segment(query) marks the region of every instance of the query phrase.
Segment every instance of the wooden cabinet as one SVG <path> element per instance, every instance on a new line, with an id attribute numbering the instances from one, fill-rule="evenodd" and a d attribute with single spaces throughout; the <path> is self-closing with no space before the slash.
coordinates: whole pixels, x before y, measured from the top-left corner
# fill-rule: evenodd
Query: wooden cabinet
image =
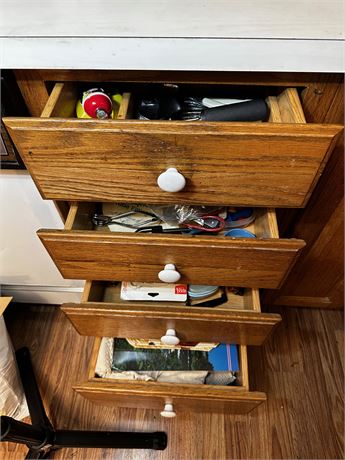
<path id="1" fill-rule="evenodd" d="M 279 237 L 275 208 L 301 208 L 315 206 L 314 199 L 320 177 L 324 170 L 330 175 L 329 166 L 339 154 L 343 126 L 340 118 L 311 117 L 310 113 L 320 109 L 312 106 L 309 90 L 317 79 L 311 75 L 271 74 L 241 74 L 179 73 L 101 72 L 95 80 L 95 72 L 36 72 L 43 95 L 44 81 L 54 80 L 50 96 L 39 98 L 41 118 L 6 118 L 5 123 L 23 159 L 43 197 L 65 202 L 72 201 L 64 230 L 41 229 L 38 235 L 64 277 L 94 280 L 87 283 L 82 304 L 66 304 L 62 308 L 79 333 L 96 337 L 88 381 L 74 386 L 77 392 L 97 403 L 163 409 L 164 404 L 173 404 L 176 410 L 199 410 L 247 412 L 265 400 L 265 395 L 249 390 L 246 345 L 261 345 L 280 321 L 279 315 L 261 313 L 258 288 L 280 289 L 277 294 L 267 292 L 272 302 L 282 300 L 287 278 L 296 280 L 299 256 L 305 244 L 303 231 L 298 235 L 290 230 L 303 220 L 303 209 L 278 210 L 283 238 Z M 162 121 L 151 122 L 134 120 L 131 111 L 131 90 L 124 95 L 119 120 L 79 120 L 73 117 L 79 82 L 100 80 L 104 82 L 116 81 L 133 85 L 145 82 L 171 82 L 189 85 L 221 85 L 225 88 L 252 88 L 266 100 L 270 110 L 269 122 L 245 123 Z M 158 339 L 171 327 L 182 340 L 237 342 L 240 346 L 241 369 L 237 387 L 173 384 L 154 382 L 116 381 L 97 377 L 95 369 L 102 336 Z M 200 236 L 148 235 L 94 231 L 90 223 L 97 202 L 106 201 L 164 204 L 180 203 L 255 206 L 256 219 L 252 227 L 257 239 Z M 131 302 L 121 301 L 109 281 L 120 280 L 154 282 L 166 264 L 174 264 L 184 283 L 243 286 L 247 288 L 243 299 L 220 308 L 206 309 L 168 304 Z M 185 179 L 185 187 L 176 194 L 159 189 L 157 178 L 168 168 L 175 168 Z M 21 71 L 20 82 L 31 113 L 37 116 L 37 106 Z M 319 77 L 327 92 L 334 83 L 339 86 L 341 81 Z M 315 210 L 309 215 L 316 219 Z"/>
<path id="2" fill-rule="evenodd" d="M 277 288 L 290 270 L 304 245 L 303 240 L 287 239 L 279 239 L 277 225 L 274 210 L 255 209 L 256 219 L 250 228 L 258 238 L 233 238 L 222 236 L 208 236 L 168 235 L 98 231 L 92 229 L 91 217 L 96 207 L 91 203 L 71 206 L 64 230 L 39 230 L 38 235 L 63 276 L 68 279 L 118 280 L 152 282 L 159 281 L 158 274 L 166 264 L 174 264 L 181 276 L 181 283 L 234 286 Z"/>
<path id="3" fill-rule="evenodd" d="M 310 199 L 305 209 L 299 212 L 292 210 L 280 211 L 281 231 L 282 236 L 292 236 L 305 239 L 307 245 L 302 256 L 280 290 L 267 292 L 266 303 L 290 306 L 330 308 L 344 308 L 344 157 L 344 134 L 342 133 Z M 311 80 L 301 94 L 305 114 L 308 121 L 314 123 L 344 123 L 344 75 L 312 75 Z"/>
<path id="4" fill-rule="evenodd" d="M 176 302 L 154 302 L 124 301 L 120 299 L 119 284 L 101 282 L 87 282 L 81 304 L 63 304 L 62 309 L 77 330 L 80 335 L 103 337 L 140 337 L 148 340 L 162 337 L 166 330 L 171 328 L 175 330 L 178 337 L 182 342 L 227 342 L 230 336 L 233 343 L 248 345 L 260 345 L 264 342 L 281 320 L 280 315 L 275 314 L 261 313 L 259 294 L 258 289 L 246 289 L 243 297 L 227 292 L 227 302 L 217 307 L 209 308 L 182 305 Z"/>
<path id="5" fill-rule="evenodd" d="M 124 405 L 128 407 L 163 410 L 166 404 L 171 404 L 176 414 L 187 411 L 200 412 L 228 412 L 241 414 L 249 412 L 266 400 L 266 394 L 249 390 L 247 352 L 246 346 L 239 347 L 239 355 L 241 370 L 238 377 L 239 386 L 234 387 L 215 385 L 175 384 L 155 382 L 121 381 L 100 378 L 95 375 L 95 369 L 101 341 L 97 338 L 94 344 L 93 353 L 90 364 L 88 380 L 74 386 L 75 391 L 93 402 L 104 405 L 117 406 Z"/>
<path id="6" fill-rule="evenodd" d="M 128 108 L 131 103 L 129 94 L 123 100 L 119 120 L 79 120 L 72 117 L 78 97 L 77 87 L 69 85 L 56 84 L 40 118 L 6 118 L 5 123 L 44 198 L 58 200 L 87 200 L 174 204 L 181 203 L 247 206 L 304 207 L 342 129 L 340 125 L 306 124 L 297 89 L 290 88 L 266 99 L 271 113 L 269 123 L 198 122 L 184 121 L 152 121 L 132 120 Z M 176 168 L 185 178 L 186 186 L 179 193 L 166 193 L 157 186 L 157 177 L 169 168 Z M 95 163 L 97 167 L 96 176 L 94 168 Z"/>

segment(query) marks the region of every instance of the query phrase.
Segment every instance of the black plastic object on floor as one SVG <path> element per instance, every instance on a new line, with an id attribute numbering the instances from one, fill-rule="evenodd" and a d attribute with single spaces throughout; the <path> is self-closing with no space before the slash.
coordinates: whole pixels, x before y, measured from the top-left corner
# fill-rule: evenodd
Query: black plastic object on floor
<path id="1" fill-rule="evenodd" d="M 65 430 L 55 430 L 46 415 L 32 366 L 29 350 L 25 347 L 16 352 L 16 357 L 31 419 L 32 425 L 21 422 L 6 416 L 1 416 L 0 441 L 8 441 L 27 445 L 29 449 L 26 459 L 33 459 L 50 458 L 50 452 L 57 449 L 70 447 L 77 448 L 112 448 L 135 449 L 147 449 L 164 450 L 167 445 L 167 436 L 165 432 L 143 433 L 121 432 Z"/>

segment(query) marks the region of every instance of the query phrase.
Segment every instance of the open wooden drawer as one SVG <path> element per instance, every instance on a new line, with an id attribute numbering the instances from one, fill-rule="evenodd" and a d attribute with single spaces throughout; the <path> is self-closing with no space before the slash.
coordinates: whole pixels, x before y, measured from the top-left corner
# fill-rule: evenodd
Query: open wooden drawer
<path id="1" fill-rule="evenodd" d="M 140 337 L 147 340 L 158 339 L 165 334 L 167 329 L 174 329 L 181 342 L 214 342 L 233 343 L 249 345 L 261 345 L 281 320 L 280 315 L 276 314 L 261 313 L 258 289 L 246 289 L 243 296 L 228 293 L 226 303 L 212 308 L 189 306 L 176 302 L 149 302 L 127 301 L 121 300 L 119 286 L 113 283 L 87 281 L 85 287 L 81 303 L 75 303 L 63 304 L 61 308 L 80 335 L 103 337 Z"/>
<path id="2" fill-rule="evenodd" d="M 179 282 L 187 284 L 197 284 L 250 287 L 255 288 L 278 288 L 291 268 L 305 244 L 303 240 L 291 239 L 279 239 L 275 211 L 259 208 L 255 210 L 256 220 L 248 227 L 258 238 L 233 238 L 221 236 L 198 235 L 200 236 L 114 232 L 93 230 L 91 217 L 96 209 L 96 204 L 85 202 L 71 206 L 64 230 L 39 230 L 38 235 L 64 278 L 70 279 L 138 281 L 145 282 L 159 282 L 158 273 L 168 264 L 174 264 L 181 277 Z"/>
<path id="3" fill-rule="evenodd" d="M 306 124 L 297 90 L 290 88 L 266 99 L 270 108 L 269 122 L 254 123 L 171 121 L 146 121 L 130 119 L 130 94 L 125 92 L 118 120 L 75 119 L 75 106 L 80 93 L 78 87 L 71 84 L 57 83 L 54 88 L 40 118 L 4 118 L 4 122 L 25 164 L 44 198 L 58 200 L 131 202 L 150 203 L 183 203 L 245 206 L 304 207 L 318 179 L 333 148 L 335 139 L 341 130 L 341 126 L 317 124 Z M 185 177 L 186 184 L 182 191 L 171 193 L 161 190 L 157 184 L 157 178 L 169 168 L 175 168 Z"/>
<path id="4" fill-rule="evenodd" d="M 169 412 L 171 416 L 177 415 L 181 412 L 204 412 L 245 413 L 249 412 L 266 400 L 266 394 L 259 392 L 253 392 L 249 391 L 247 351 L 245 346 L 239 347 L 240 369 L 238 377 L 238 386 L 227 386 L 196 384 L 187 384 L 116 380 L 96 377 L 95 371 L 97 359 L 101 342 L 101 338 L 96 338 L 89 368 L 89 377 L 87 381 L 73 386 L 74 390 L 91 401 L 101 405 L 152 409 L 162 411 L 166 404 L 171 404 L 173 413 Z"/>

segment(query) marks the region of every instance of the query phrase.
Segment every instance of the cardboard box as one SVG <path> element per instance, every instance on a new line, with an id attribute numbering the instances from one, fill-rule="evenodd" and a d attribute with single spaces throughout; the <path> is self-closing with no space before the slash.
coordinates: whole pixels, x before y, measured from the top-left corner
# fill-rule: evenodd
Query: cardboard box
<path id="1" fill-rule="evenodd" d="M 122 300 L 135 301 L 164 301 L 185 302 L 187 299 L 187 285 L 181 284 L 143 283 L 135 282 L 122 282 L 121 287 L 121 292 L 120 296 Z"/>

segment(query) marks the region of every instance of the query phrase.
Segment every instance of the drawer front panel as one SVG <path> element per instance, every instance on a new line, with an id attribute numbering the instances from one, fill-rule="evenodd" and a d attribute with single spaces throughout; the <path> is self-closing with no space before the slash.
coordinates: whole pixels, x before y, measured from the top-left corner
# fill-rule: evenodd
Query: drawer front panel
<path id="1" fill-rule="evenodd" d="M 150 282 L 157 282 L 159 273 L 166 264 L 174 264 L 181 275 L 180 283 L 271 288 L 278 288 L 294 263 L 299 252 L 306 245 L 302 240 L 258 239 L 230 239 L 219 237 L 176 237 L 171 235 L 157 236 L 128 234 L 112 234 L 88 231 L 40 230 L 38 235 L 63 276 L 70 279 L 120 280 Z"/>
<path id="2" fill-rule="evenodd" d="M 229 386 L 197 384 L 167 383 L 156 381 L 121 380 L 97 377 L 96 369 L 100 351 L 101 339 L 96 338 L 91 356 L 88 381 L 74 386 L 74 390 L 86 398 L 100 405 L 105 405 L 163 410 L 165 404 L 172 404 L 176 413 L 185 411 L 247 413 L 266 400 L 266 394 L 258 392 L 249 391 L 248 373 L 247 350 L 245 346 L 238 347 L 240 370 L 237 374 L 237 386 Z"/>
<path id="3" fill-rule="evenodd" d="M 136 306 L 128 302 L 118 305 L 91 302 L 78 304 L 62 304 L 62 309 L 77 330 L 81 335 L 104 337 L 139 337 L 143 339 L 158 339 L 165 334 L 166 330 L 170 328 L 175 329 L 177 335 L 182 342 L 198 341 L 203 342 L 216 342 L 233 343 L 247 345 L 261 345 L 272 332 L 275 327 L 281 320 L 280 315 L 246 311 L 242 312 L 207 308 L 186 307 L 182 306 L 172 307 L 168 305 L 155 307 L 142 305 Z"/>
<path id="4" fill-rule="evenodd" d="M 125 382 L 115 383 L 101 379 L 94 379 L 94 381 L 90 381 L 76 385 L 73 387 L 76 392 L 95 403 L 107 406 L 128 407 L 163 410 L 165 402 L 172 403 L 177 414 L 177 418 L 180 412 L 205 412 L 236 413 L 240 414 L 249 412 L 266 400 L 265 393 L 245 391 L 236 388 L 226 387 L 211 388 L 205 385 L 179 385 L 161 384 L 153 383 L 150 385 L 137 382 Z"/>
<path id="5" fill-rule="evenodd" d="M 227 204 L 241 206 L 300 207 L 304 206 L 323 168 L 336 136 L 341 131 L 341 126 L 274 123 L 251 123 L 151 122 L 122 120 L 106 121 L 63 119 L 32 119 L 6 118 L 5 123 L 27 167 L 32 175 L 44 198 L 59 200 L 86 200 L 157 203 Z M 186 178 L 186 185 L 182 192 L 168 193 L 159 189 L 156 178 L 168 168 L 176 168 Z"/>

